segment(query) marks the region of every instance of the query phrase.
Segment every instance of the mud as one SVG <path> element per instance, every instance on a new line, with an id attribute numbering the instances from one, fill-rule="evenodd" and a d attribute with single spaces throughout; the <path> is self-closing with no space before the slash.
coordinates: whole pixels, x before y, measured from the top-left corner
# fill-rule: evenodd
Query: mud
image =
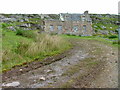
<path id="1" fill-rule="evenodd" d="M 112 47 L 105 44 L 98 42 L 100 41 L 89 40 L 85 40 L 73 39 L 72 42 L 74 44 L 74 48 L 61 54 L 56 56 L 50 57 L 44 60 L 44 62 L 40 62 L 38 61 L 27 64 L 23 67 L 16 67 L 13 69 L 7 72 L 3 73 L 3 82 L 4 84 L 14 82 L 12 81 L 16 81 L 20 82 L 19 88 L 49 88 L 47 87 L 54 88 L 60 88 L 64 87 L 69 88 L 69 87 L 74 88 L 101 88 L 99 87 L 108 88 L 113 88 L 117 87 L 118 81 L 117 82 L 118 77 L 117 72 L 117 49 L 113 49 Z M 105 80 L 107 76 L 108 76 L 107 80 Z"/>

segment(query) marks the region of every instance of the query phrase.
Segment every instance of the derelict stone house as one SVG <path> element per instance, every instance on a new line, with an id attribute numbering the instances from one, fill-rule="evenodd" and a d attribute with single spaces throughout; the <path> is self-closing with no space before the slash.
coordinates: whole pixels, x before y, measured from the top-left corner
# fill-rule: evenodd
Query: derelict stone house
<path id="1" fill-rule="evenodd" d="M 44 20 L 44 31 L 50 33 L 66 34 L 76 35 L 91 36 L 93 32 L 92 29 L 92 21 L 88 13 L 88 11 L 86 11 L 82 14 L 75 14 L 63 13 L 59 14 L 59 20 L 51 19 L 53 20 Z"/>

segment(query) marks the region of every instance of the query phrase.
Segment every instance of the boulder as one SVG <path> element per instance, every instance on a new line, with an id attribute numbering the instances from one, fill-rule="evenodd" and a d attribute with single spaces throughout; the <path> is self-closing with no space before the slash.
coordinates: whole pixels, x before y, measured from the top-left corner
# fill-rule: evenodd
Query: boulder
<path id="1" fill-rule="evenodd" d="M 14 26 L 11 26 L 7 27 L 7 28 L 13 31 L 17 31 L 16 30 Z"/>
<path id="2" fill-rule="evenodd" d="M 16 87 L 20 85 L 20 82 L 16 81 L 13 81 L 15 82 L 4 84 L 3 82 L 2 86 L 5 87 Z"/>

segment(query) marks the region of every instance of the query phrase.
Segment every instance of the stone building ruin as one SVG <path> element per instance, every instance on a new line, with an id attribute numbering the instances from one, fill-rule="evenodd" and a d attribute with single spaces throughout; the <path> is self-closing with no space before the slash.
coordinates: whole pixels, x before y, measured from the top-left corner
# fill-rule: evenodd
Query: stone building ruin
<path id="1" fill-rule="evenodd" d="M 89 13 L 88 15 L 88 11 L 86 11 L 82 14 L 77 14 L 61 13 L 59 15 L 59 20 L 52 19 L 50 20 L 48 19 L 44 20 L 44 31 L 48 33 L 64 34 L 76 35 L 80 36 L 78 35 L 85 36 L 91 36 L 93 34 L 92 25 L 92 18 L 91 20 Z"/>

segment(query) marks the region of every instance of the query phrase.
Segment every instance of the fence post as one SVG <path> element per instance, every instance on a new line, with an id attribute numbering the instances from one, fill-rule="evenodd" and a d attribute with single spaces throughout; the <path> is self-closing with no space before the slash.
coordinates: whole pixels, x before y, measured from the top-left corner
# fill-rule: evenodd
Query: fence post
<path id="1" fill-rule="evenodd" d="M 118 32 L 119 42 L 120 40 L 120 26 L 119 24 Z"/>

